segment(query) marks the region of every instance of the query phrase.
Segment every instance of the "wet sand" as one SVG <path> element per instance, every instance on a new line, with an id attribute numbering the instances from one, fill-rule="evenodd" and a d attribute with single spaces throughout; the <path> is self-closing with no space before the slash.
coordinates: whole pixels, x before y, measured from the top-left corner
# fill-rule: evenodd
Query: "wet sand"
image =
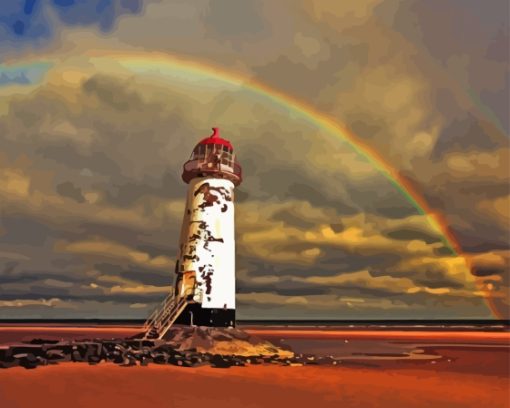
<path id="1" fill-rule="evenodd" d="M 183 368 L 173 366 L 121 367 L 111 364 L 94 366 L 78 363 L 68 363 L 29 370 L 18 368 L 0 371 L 0 397 L 4 408 L 25 407 L 191 407 L 206 406 L 210 408 L 301 407 L 442 407 L 446 408 L 487 406 L 504 408 L 509 406 L 508 379 L 471 374 L 440 372 L 416 369 L 396 371 L 335 367 L 281 367 L 263 366 L 214 369 L 209 367 Z"/>
<path id="2" fill-rule="evenodd" d="M 475 407 L 486 406 L 502 408 L 510 407 L 510 332 L 402 331 L 245 328 L 249 332 L 275 342 L 284 341 L 300 347 L 322 347 L 322 351 L 335 350 L 346 355 L 353 350 L 353 360 L 345 359 L 339 366 L 313 366 L 289 367 L 271 365 L 239 367 L 224 369 L 205 367 L 185 368 L 168 365 L 151 364 L 147 367 L 124 367 L 109 363 L 90 366 L 85 363 L 66 363 L 29 370 L 17 367 L 0 371 L 0 404 L 1 408 L 22 407 L 191 407 L 205 406 L 209 408 L 253 407 L 383 407 Z M 0 325 L 0 343 L 16 342 L 38 338 L 54 339 L 127 337 L 139 332 L 139 327 L 121 327 L 115 326 L 85 327 Z M 393 351 L 413 349 L 417 343 L 424 354 L 434 358 L 402 358 Z M 355 355 L 358 350 L 368 351 L 363 357 Z"/>
<path id="3" fill-rule="evenodd" d="M 510 344 L 510 332 L 505 331 L 497 332 L 453 331 L 448 330 L 436 331 L 428 331 L 410 330 L 406 331 L 386 330 L 367 330 L 331 329 L 327 330 L 321 329 L 309 329 L 291 328 L 287 329 L 277 328 L 272 329 L 244 327 L 240 327 L 248 333 L 254 335 L 269 339 L 288 338 L 370 339 L 418 341 L 439 341 L 443 342 L 450 341 L 466 343 L 477 342 L 502 344 Z M 16 324 L 0 324 L 0 343 L 28 340 L 39 337 L 47 339 L 70 339 L 126 337 L 133 336 L 141 331 L 140 326 L 127 326 L 103 325 L 99 327 L 93 326 L 69 327 L 62 325 L 49 325 L 27 326 Z"/>

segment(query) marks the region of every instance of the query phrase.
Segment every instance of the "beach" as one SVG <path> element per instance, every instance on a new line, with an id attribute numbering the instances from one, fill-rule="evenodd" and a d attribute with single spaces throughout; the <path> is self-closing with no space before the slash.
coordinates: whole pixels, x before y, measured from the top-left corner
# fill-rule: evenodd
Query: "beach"
<path id="1" fill-rule="evenodd" d="M 97 366 L 75 363 L 69 363 L 30 370 L 19 368 L 0 371 L 0 394 L 3 407 L 148 407 L 196 407 L 204 405 L 211 408 L 266 407 L 313 407 L 405 407 L 479 407 L 483 405 L 494 407 L 508 407 L 508 380 L 504 378 L 467 373 L 437 372 L 422 369 L 398 370 L 382 370 L 361 368 L 321 367 L 279 367 L 265 366 L 216 369 L 208 367 L 190 368 L 153 365 L 146 367 L 121 367 L 110 364 Z"/>
<path id="2" fill-rule="evenodd" d="M 0 399 L 2 407 L 147 407 L 248 407 L 422 407 L 509 407 L 509 334 L 505 332 L 492 333 L 446 332 L 443 341 L 439 332 L 421 334 L 416 330 L 405 335 L 398 331 L 354 331 L 328 330 L 278 330 L 249 329 L 275 341 L 284 339 L 298 348 L 315 348 L 321 352 L 335 350 L 344 357 L 338 366 L 281 366 L 272 364 L 221 369 L 207 366 L 186 368 L 169 365 L 150 364 L 146 367 L 125 367 L 109 363 L 90 365 L 83 363 L 64 363 L 39 367 L 29 370 L 19 367 L 0 370 Z M 101 327 L 76 328 L 64 327 L 39 328 L 5 326 L 0 328 L 0 343 L 37 337 L 93 337 L 126 336 L 135 332 L 137 328 Z M 416 342 L 420 342 L 419 351 L 414 353 L 408 350 L 416 350 Z M 365 355 L 358 355 L 360 350 L 369 350 Z M 396 353 L 397 348 L 406 352 Z"/>

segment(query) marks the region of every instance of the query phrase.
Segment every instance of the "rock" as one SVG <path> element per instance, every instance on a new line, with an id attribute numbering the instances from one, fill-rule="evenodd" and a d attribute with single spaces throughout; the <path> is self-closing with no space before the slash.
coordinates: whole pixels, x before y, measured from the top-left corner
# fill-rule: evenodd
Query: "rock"
<path id="1" fill-rule="evenodd" d="M 30 353 L 24 353 L 22 354 L 18 354 L 14 356 L 14 357 L 18 359 L 19 363 L 19 365 L 27 369 L 33 369 L 37 367 L 37 357 Z"/>
<path id="2" fill-rule="evenodd" d="M 211 365 L 211 367 L 218 368 L 228 368 L 232 366 L 232 362 L 222 356 L 218 354 L 217 354 L 212 357 L 210 361 Z"/>
<path id="3" fill-rule="evenodd" d="M 83 357 L 82 356 L 78 350 L 73 350 L 71 354 L 71 361 L 75 362 L 79 362 L 83 361 Z"/>
<path id="4" fill-rule="evenodd" d="M 19 360 L 17 359 L 11 358 L 7 360 L 0 361 L 0 368 L 10 368 L 14 367 L 19 366 Z"/>
<path id="5" fill-rule="evenodd" d="M 42 355 L 45 353 L 44 352 L 41 345 L 13 345 L 15 346 L 11 346 L 11 351 L 13 355 L 16 354 L 30 353 L 34 355 L 34 356 L 38 355 Z"/>
<path id="6" fill-rule="evenodd" d="M 25 344 L 0 347 L 0 368 L 6 368 L 18 365 L 33 369 L 38 365 L 56 364 L 62 361 L 86 362 L 92 365 L 99 363 L 103 360 L 126 366 L 140 365 L 146 366 L 151 362 L 158 364 L 171 364 L 183 367 L 192 367 L 207 365 L 218 368 L 227 368 L 233 366 L 243 367 L 247 364 L 286 364 L 303 363 L 304 357 L 296 359 L 293 353 L 259 338 L 252 336 L 241 330 L 232 328 L 220 328 L 176 326 L 170 329 L 166 340 L 128 339 L 102 339 L 71 341 L 55 341 L 36 338 Z M 326 364 L 329 360 L 316 360 Z"/>
<path id="7" fill-rule="evenodd" d="M 43 350 L 44 348 L 46 350 L 46 354 L 49 350 L 57 350 L 61 351 L 63 355 L 67 357 L 67 359 L 69 359 L 73 349 L 72 350 L 72 345 L 68 344 L 55 344 L 57 345 L 52 345 L 51 348 L 50 348 L 43 346 Z"/>
<path id="8" fill-rule="evenodd" d="M 143 356 L 142 356 L 139 361 L 140 361 L 140 365 L 143 366 L 148 366 L 148 365 L 151 360 L 149 357 Z"/>
<path id="9" fill-rule="evenodd" d="M 234 358 L 233 361 L 234 365 L 236 366 L 240 366 L 244 367 L 245 366 L 245 362 L 242 360 L 238 358 Z"/>
<path id="10" fill-rule="evenodd" d="M 119 344 L 115 344 L 114 349 L 114 350 L 119 352 L 122 353 L 126 352 L 126 347 L 123 347 L 125 346 Z"/>
<path id="11" fill-rule="evenodd" d="M 14 367 L 19 365 L 19 360 L 13 357 L 11 348 L 3 348 L 1 349 L 0 350 L 0 368 L 9 368 Z"/>
<path id="12" fill-rule="evenodd" d="M 101 357 L 96 355 L 92 355 L 88 357 L 88 361 L 90 365 L 98 364 L 101 360 Z"/>
<path id="13" fill-rule="evenodd" d="M 124 358 L 122 354 L 117 352 L 116 351 L 113 355 L 111 360 L 115 363 L 118 364 L 120 364 L 124 362 Z"/>
<path id="14" fill-rule="evenodd" d="M 153 358 L 154 363 L 159 364 L 165 364 L 168 360 L 169 359 L 167 354 L 165 353 L 156 353 Z"/>
<path id="15" fill-rule="evenodd" d="M 170 353 L 174 353 L 175 351 L 175 349 L 168 345 L 161 345 L 157 347 L 152 351 L 157 352 Z"/>
<path id="16" fill-rule="evenodd" d="M 195 366 L 195 363 L 191 360 L 186 359 L 185 361 L 184 359 L 182 366 L 185 367 L 191 367 Z"/>
<path id="17" fill-rule="evenodd" d="M 1 361 L 12 356 L 12 349 L 9 347 L 1 347 L 0 350 L 0 361 Z"/>
<path id="18" fill-rule="evenodd" d="M 48 365 L 48 360 L 46 358 L 39 356 L 36 357 L 36 362 L 37 364 L 35 365 L 44 365 L 42 366 Z"/>
<path id="19" fill-rule="evenodd" d="M 53 340 L 36 338 L 29 341 L 28 344 L 37 344 L 41 345 L 54 344 L 58 343 L 58 340 Z"/>
<path id="20" fill-rule="evenodd" d="M 46 351 L 46 356 L 48 360 L 54 360 L 52 361 L 59 360 L 63 360 L 67 357 L 66 356 L 62 350 L 58 349 L 51 349 Z"/>
<path id="21" fill-rule="evenodd" d="M 132 366 L 136 365 L 136 360 L 134 358 L 130 357 L 125 357 L 121 366 Z"/>

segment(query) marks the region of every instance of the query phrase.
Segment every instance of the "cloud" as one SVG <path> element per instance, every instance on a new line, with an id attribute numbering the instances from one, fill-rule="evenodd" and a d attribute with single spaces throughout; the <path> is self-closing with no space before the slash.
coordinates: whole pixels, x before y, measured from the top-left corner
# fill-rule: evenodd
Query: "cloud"
<path id="1" fill-rule="evenodd" d="M 25 299 L 21 299 L 6 301 L 0 301 L 0 308 L 23 308 L 29 306 L 41 306 L 51 308 L 57 307 L 60 308 L 68 308 L 73 306 L 68 303 L 64 302 L 57 298 L 50 298 L 52 299 L 29 300 Z"/>
<path id="2" fill-rule="evenodd" d="M 495 309 L 503 310 L 508 282 L 502 250 L 508 249 L 508 141 L 505 135 L 508 100 L 506 33 L 499 3 L 480 12 L 476 3 L 433 5 L 413 1 L 403 4 L 380 0 L 366 2 L 344 1 L 304 2 L 300 8 L 286 3 L 264 1 L 150 2 L 27 2 L 5 8 L 0 30 L 8 40 L 2 49 L 10 64 L 1 65 L 0 138 L 0 225 L 2 298 L 9 302 L 56 299 L 73 305 L 73 316 L 143 316 L 170 288 L 186 188 L 180 179 L 181 165 L 195 144 L 215 122 L 234 144 L 244 171 L 244 182 L 236 192 L 237 252 L 240 316 L 338 318 L 487 317 L 486 297 Z M 225 84 L 187 70 L 143 74 L 126 71 L 115 58 L 88 58 L 87 50 L 138 52 L 150 61 L 152 51 L 173 54 L 236 72 L 305 102 L 350 130 L 421 194 L 432 209 L 443 216 L 463 250 L 475 258 L 472 276 L 463 258 L 450 253 L 441 234 L 367 158 L 299 112 L 239 85 Z M 64 316 L 69 312 L 57 302 L 53 307 L 30 303 L 12 315 Z M 465 37 L 463 19 L 444 19 L 443 15 L 461 15 L 472 24 Z M 48 61 L 41 67 L 32 61 Z"/>
<path id="3" fill-rule="evenodd" d="M 477 280 L 479 286 L 484 293 L 485 297 L 489 299 L 490 306 L 495 315 L 503 319 L 510 319 L 510 303 L 508 295 L 510 291 L 510 251 L 506 250 L 499 251 L 492 251 L 480 254 L 475 254 L 470 257 L 470 261 L 472 266 L 472 271 Z"/>
<path id="4" fill-rule="evenodd" d="M 238 240 L 239 251 L 245 255 L 261 258 L 274 262 L 312 264 L 326 261 L 322 255 L 336 251 L 349 253 L 353 258 L 357 256 L 370 256 L 379 254 L 398 253 L 400 257 L 423 255 L 432 255 L 443 246 L 435 231 L 431 230 L 427 217 L 414 216 L 398 220 L 390 220 L 372 215 L 360 214 L 353 216 L 343 216 L 331 208 L 313 208 L 305 201 L 290 201 L 280 204 L 269 205 L 268 203 L 251 201 L 253 202 L 238 204 L 238 210 L 243 216 L 239 221 L 239 227 L 242 232 Z M 415 228 L 419 231 L 425 231 L 418 235 L 411 235 L 408 240 L 391 238 L 382 232 L 383 229 L 407 228 Z M 261 219 L 261 209 L 269 219 Z M 282 215 L 291 213 L 292 217 L 282 217 Z M 426 240 L 422 240 L 425 233 Z"/>
<path id="5" fill-rule="evenodd" d="M 68 243 L 64 242 L 56 242 L 56 250 L 59 251 L 77 254 L 85 256 L 89 255 L 93 255 L 95 259 L 105 258 L 110 259 L 125 260 L 128 262 L 134 263 L 144 267 L 167 270 L 171 269 L 174 264 L 173 260 L 163 255 L 152 257 L 148 254 L 142 251 L 135 250 L 120 244 L 113 242 L 96 239 L 97 240 L 81 241 Z"/>
<path id="6" fill-rule="evenodd" d="M 396 315 L 409 319 L 426 318 L 429 314 L 429 308 L 433 308 L 437 319 L 445 319 L 452 318 L 452 305 L 462 306 L 467 316 L 479 313 L 478 308 L 482 299 L 477 299 L 474 303 L 471 299 L 455 298 L 448 300 L 443 296 L 418 293 L 407 295 L 415 298 L 413 302 L 406 302 L 398 298 L 373 297 L 368 299 L 364 297 L 330 295 L 306 295 L 306 308 L 303 308 L 301 297 L 277 295 L 269 292 L 252 292 L 254 293 L 239 294 L 237 298 L 240 311 L 237 316 L 241 319 L 266 319 L 271 310 L 278 309 L 280 314 L 285 314 L 288 318 L 299 319 L 357 319 L 361 316 L 368 316 L 376 314 L 381 319 L 394 319 Z"/>
<path id="7" fill-rule="evenodd" d="M 504 225 L 510 224 L 510 195 L 506 195 L 508 196 L 498 197 L 492 200 L 481 200 L 478 204 L 479 210 L 485 211 L 486 215 L 494 220 L 494 223 L 500 223 Z"/>

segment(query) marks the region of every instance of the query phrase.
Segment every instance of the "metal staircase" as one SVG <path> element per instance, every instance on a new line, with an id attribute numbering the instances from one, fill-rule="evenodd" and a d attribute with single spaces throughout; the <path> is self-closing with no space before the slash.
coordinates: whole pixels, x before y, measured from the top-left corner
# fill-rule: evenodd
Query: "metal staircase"
<path id="1" fill-rule="evenodd" d="M 145 332 L 144 339 L 162 339 L 178 317 L 184 310 L 188 302 L 185 297 L 176 298 L 173 292 L 165 298 L 161 304 L 157 307 L 144 324 L 143 330 Z"/>

